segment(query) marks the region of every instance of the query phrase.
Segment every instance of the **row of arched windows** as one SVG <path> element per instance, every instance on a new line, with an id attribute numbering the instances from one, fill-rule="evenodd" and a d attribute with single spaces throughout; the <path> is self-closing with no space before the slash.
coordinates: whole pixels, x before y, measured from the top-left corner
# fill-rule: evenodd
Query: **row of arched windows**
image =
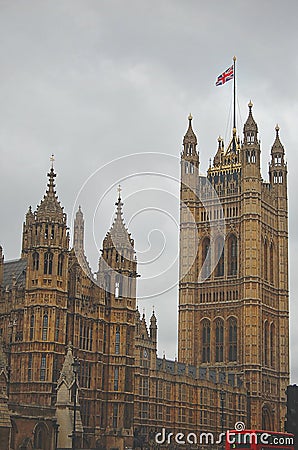
<path id="1" fill-rule="evenodd" d="M 43 341 L 49 340 L 48 339 L 49 321 L 49 317 L 47 312 L 46 311 L 43 315 L 42 320 L 41 337 Z M 35 315 L 31 313 L 30 319 L 29 336 L 29 340 L 34 340 L 35 336 Z M 55 321 L 55 331 L 54 335 L 55 337 L 55 341 L 59 341 L 60 329 L 60 317 L 59 313 L 57 313 Z"/>
<path id="2" fill-rule="evenodd" d="M 49 252 L 48 252 L 44 254 L 43 264 L 44 270 L 44 274 L 47 275 L 52 275 L 53 271 L 53 253 Z M 33 271 L 35 271 L 39 270 L 40 257 L 38 252 L 34 252 L 32 258 L 33 258 L 32 267 Z M 58 276 L 62 276 L 63 270 L 63 262 L 64 258 L 63 254 L 59 254 L 58 258 L 57 273 Z"/>
<path id="3" fill-rule="evenodd" d="M 206 236 L 203 240 L 202 245 L 202 262 L 203 274 L 202 274 L 205 279 L 209 278 L 213 270 L 213 268 L 211 264 L 214 258 L 215 262 L 217 262 L 214 272 L 214 277 L 221 277 L 226 274 L 229 276 L 233 276 L 237 275 L 238 267 L 238 242 L 237 237 L 233 234 L 231 234 L 226 241 L 221 236 L 215 240 L 214 250 L 210 244 L 210 238 Z M 212 254 L 214 251 L 214 257 Z"/>
<path id="4" fill-rule="evenodd" d="M 231 362 L 237 361 L 237 319 L 231 316 L 226 323 L 221 318 L 217 318 L 211 325 L 210 319 L 204 319 L 202 322 L 202 353 L 201 357 L 203 363 L 208 363 L 212 360 L 216 362 L 224 362 L 226 359 Z M 211 345 L 211 333 L 213 333 L 215 338 L 213 341 L 213 349 Z"/>

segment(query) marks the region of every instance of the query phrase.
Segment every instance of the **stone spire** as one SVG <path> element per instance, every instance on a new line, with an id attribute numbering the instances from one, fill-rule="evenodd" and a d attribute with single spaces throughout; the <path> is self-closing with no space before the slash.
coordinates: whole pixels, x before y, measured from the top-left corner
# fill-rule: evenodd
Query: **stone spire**
<path id="1" fill-rule="evenodd" d="M 74 222 L 73 248 L 78 261 L 80 265 L 89 278 L 93 279 L 93 275 L 89 263 L 85 254 L 84 245 L 84 218 L 83 213 L 80 205 L 76 214 Z"/>
<path id="2" fill-rule="evenodd" d="M 58 448 L 71 448 L 71 439 L 73 427 L 74 415 L 74 407 L 73 396 L 76 377 L 74 370 L 74 359 L 71 346 L 69 343 L 67 350 L 67 352 L 57 385 L 56 419 L 59 426 L 58 443 Z M 76 432 L 78 437 L 83 435 L 83 429 L 80 410 L 80 406 L 78 400 L 78 388 L 76 391 Z"/>
<path id="3" fill-rule="evenodd" d="M 218 166 L 220 165 L 222 161 L 222 157 L 224 153 L 224 144 L 223 140 L 221 136 L 219 136 L 218 139 L 218 147 L 217 152 L 214 158 L 213 163 L 214 166 Z"/>
<path id="4" fill-rule="evenodd" d="M 61 370 L 59 379 L 57 383 L 59 389 L 60 384 L 64 381 L 69 389 L 73 384 L 75 379 L 75 374 L 73 370 L 74 357 L 73 356 L 72 350 L 72 346 L 69 344 L 67 348 L 67 352 L 65 358 L 62 369 Z"/>
<path id="5" fill-rule="evenodd" d="M 191 114 L 190 113 L 188 117 L 189 123 L 188 129 L 184 137 L 183 141 L 183 145 L 190 143 L 196 145 L 197 143 L 197 138 L 192 128 L 192 120 L 193 118 Z"/>
<path id="6" fill-rule="evenodd" d="M 153 308 L 152 314 L 150 320 L 150 336 L 154 343 L 158 342 L 157 341 L 157 321 L 154 310 Z"/>
<path id="7" fill-rule="evenodd" d="M 256 123 L 252 114 L 252 110 L 253 104 L 251 101 L 248 104 L 249 112 L 248 117 L 244 125 L 244 129 L 243 130 L 245 136 L 247 132 L 259 133 L 258 132 L 258 128 L 257 123 Z"/>
<path id="8" fill-rule="evenodd" d="M 126 227 L 123 219 L 123 215 L 122 208 L 123 204 L 121 198 L 121 190 L 119 186 L 118 191 L 119 193 L 117 202 L 115 203 L 116 207 L 116 215 L 112 225 L 105 238 L 103 244 L 108 247 L 115 247 L 117 250 L 122 248 L 126 248 L 133 249 L 134 245 L 134 241 L 131 236 Z"/>
<path id="9" fill-rule="evenodd" d="M 54 170 L 53 163 L 48 174 L 49 181 L 47 185 L 47 189 L 43 199 L 38 207 L 37 206 L 36 216 L 38 220 L 45 220 L 55 219 L 60 221 L 64 221 L 65 217 L 63 212 L 63 208 L 60 203 L 56 194 L 55 185 L 55 179 L 57 175 Z"/>
<path id="10" fill-rule="evenodd" d="M 275 128 L 276 134 L 275 140 L 272 146 L 271 153 L 272 155 L 277 154 L 283 155 L 285 154 L 284 147 L 281 142 L 280 140 L 279 133 L 280 127 L 279 129 L 278 123 Z"/>

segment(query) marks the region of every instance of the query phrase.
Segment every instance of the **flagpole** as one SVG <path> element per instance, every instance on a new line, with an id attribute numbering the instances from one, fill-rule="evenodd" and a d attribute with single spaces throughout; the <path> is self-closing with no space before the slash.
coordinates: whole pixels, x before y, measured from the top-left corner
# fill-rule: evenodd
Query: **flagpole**
<path id="1" fill-rule="evenodd" d="M 234 68 L 233 85 L 233 127 L 236 131 L 236 56 L 234 56 L 233 59 Z"/>

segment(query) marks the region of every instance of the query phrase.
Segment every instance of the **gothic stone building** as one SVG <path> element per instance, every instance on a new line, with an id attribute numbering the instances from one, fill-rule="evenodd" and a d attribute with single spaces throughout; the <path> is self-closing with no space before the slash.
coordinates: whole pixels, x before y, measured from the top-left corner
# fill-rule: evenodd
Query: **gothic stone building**
<path id="1" fill-rule="evenodd" d="M 84 252 L 84 221 L 81 209 L 77 212 L 73 229 L 73 245 L 70 249 L 66 216 L 55 192 L 55 170 L 51 166 L 46 192 L 35 212 L 29 208 L 24 221 L 21 259 L 6 262 L 0 249 L 0 329 L 1 337 L 0 360 L 0 450 L 34 449 L 47 450 L 73 448 L 98 449 L 153 448 L 197 448 L 196 441 L 202 432 L 220 433 L 224 429 L 233 428 L 235 422 L 242 421 L 249 427 L 283 430 L 285 394 L 289 374 L 288 359 L 287 206 L 286 167 L 278 130 L 272 149 L 268 184 L 260 178 L 260 146 L 250 104 L 242 143 L 235 132 L 226 150 L 221 139 L 213 164 L 206 177 L 199 175 L 199 157 L 196 138 L 189 117 L 189 127 L 184 138 L 181 165 L 181 210 L 178 362 L 157 357 L 157 321 L 153 311 L 148 325 L 136 306 L 137 264 L 133 240 L 124 224 L 120 194 L 117 202 L 115 219 L 103 242 L 97 274 L 93 275 Z M 154 435 L 166 429 L 166 442 L 157 444 Z M 176 432 L 189 437 L 184 446 L 175 441 Z"/>

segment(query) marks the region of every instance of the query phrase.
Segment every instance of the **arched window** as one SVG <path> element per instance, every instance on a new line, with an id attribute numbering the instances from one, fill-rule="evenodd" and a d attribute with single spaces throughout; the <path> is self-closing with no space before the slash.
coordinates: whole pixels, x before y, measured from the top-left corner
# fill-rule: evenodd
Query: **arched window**
<path id="1" fill-rule="evenodd" d="M 219 277 L 224 276 L 224 242 L 223 238 L 218 238 L 216 241 L 216 249 L 217 259 L 216 276 Z"/>
<path id="2" fill-rule="evenodd" d="M 37 271 L 39 268 L 39 253 L 35 252 L 33 254 L 33 268 L 32 266 L 33 271 Z"/>
<path id="3" fill-rule="evenodd" d="M 269 324 L 267 320 L 266 320 L 264 324 L 264 365 L 267 366 L 269 365 Z"/>
<path id="4" fill-rule="evenodd" d="M 49 235 L 49 227 L 47 223 L 45 226 L 45 239 L 48 239 Z"/>
<path id="5" fill-rule="evenodd" d="M 273 369 L 275 366 L 275 350 L 276 346 L 275 339 L 275 325 L 272 323 L 270 327 L 270 364 Z"/>
<path id="6" fill-rule="evenodd" d="M 119 298 L 120 285 L 119 276 L 120 275 L 116 275 L 115 282 L 115 298 Z"/>
<path id="7" fill-rule="evenodd" d="M 57 312 L 55 324 L 55 340 L 56 342 L 59 341 L 60 325 L 60 316 L 59 312 Z"/>
<path id="8" fill-rule="evenodd" d="M 51 275 L 52 273 L 53 258 L 53 254 L 49 252 L 46 252 L 44 256 L 44 274 L 46 274 Z"/>
<path id="9" fill-rule="evenodd" d="M 210 322 L 208 319 L 204 319 L 202 323 L 202 362 L 205 363 L 210 362 Z"/>
<path id="10" fill-rule="evenodd" d="M 32 353 L 29 353 L 28 356 L 28 381 L 31 381 L 32 379 L 32 374 L 33 362 L 33 358 Z"/>
<path id="11" fill-rule="evenodd" d="M 117 367 L 115 367 L 114 372 L 114 390 L 117 391 L 119 386 L 119 368 Z"/>
<path id="12" fill-rule="evenodd" d="M 223 362 L 223 358 L 224 338 L 224 327 L 223 320 L 221 319 L 217 319 L 216 322 L 216 332 L 215 351 L 215 361 L 218 362 Z"/>
<path id="13" fill-rule="evenodd" d="M 269 269 L 270 283 L 273 284 L 274 284 L 274 247 L 272 242 L 270 246 L 270 250 L 269 265 L 270 263 Z"/>
<path id="14" fill-rule="evenodd" d="M 203 278 L 206 279 L 210 277 L 211 273 L 211 255 L 210 240 L 207 236 L 203 241 L 202 246 L 202 262 Z"/>
<path id="15" fill-rule="evenodd" d="M 110 276 L 109 274 L 105 274 L 105 301 L 106 305 L 109 303 L 110 299 Z"/>
<path id="16" fill-rule="evenodd" d="M 237 322 L 235 318 L 230 318 L 229 321 L 229 353 L 228 357 L 230 362 L 237 361 Z"/>
<path id="17" fill-rule="evenodd" d="M 264 265 L 264 278 L 267 282 L 268 278 L 268 248 L 267 241 L 265 241 L 264 246 L 264 259 L 263 257 Z"/>
<path id="18" fill-rule="evenodd" d="M 43 352 L 41 356 L 40 373 L 40 381 L 45 381 L 46 379 L 46 354 L 44 353 Z"/>
<path id="19" fill-rule="evenodd" d="M 60 254 L 58 257 L 57 276 L 62 276 L 63 270 L 63 261 L 64 257 L 63 254 Z"/>
<path id="20" fill-rule="evenodd" d="M 228 268 L 229 266 L 228 274 L 231 275 L 235 275 L 237 274 L 238 266 L 238 247 L 237 238 L 236 236 L 232 234 L 229 238 L 228 243 Z"/>
<path id="21" fill-rule="evenodd" d="M 35 321 L 34 314 L 32 314 L 30 318 L 30 328 L 29 339 L 32 340 L 33 340 L 34 336 L 34 325 Z"/>
<path id="22" fill-rule="evenodd" d="M 42 335 L 42 340 L 47 340 L 48 330 L 48 314 L 46 314 L 48 313 L 44 314 L 43 318 Z"/>
<path id="23" fill-rule="evenodd" d="M 34 448 L 42 450 L 46 449 L 48 445 L 48 434 L 46 429 L 44 425 L 42 424 L 38 424 L 35 430 L 34 435 Z"/>
<path id="24" fill-rule="evenodd" d="M 116 329 L 115 342 L 115 353 L 118 354 L 120 353 L 120 328 L 118 325 Z"/>

